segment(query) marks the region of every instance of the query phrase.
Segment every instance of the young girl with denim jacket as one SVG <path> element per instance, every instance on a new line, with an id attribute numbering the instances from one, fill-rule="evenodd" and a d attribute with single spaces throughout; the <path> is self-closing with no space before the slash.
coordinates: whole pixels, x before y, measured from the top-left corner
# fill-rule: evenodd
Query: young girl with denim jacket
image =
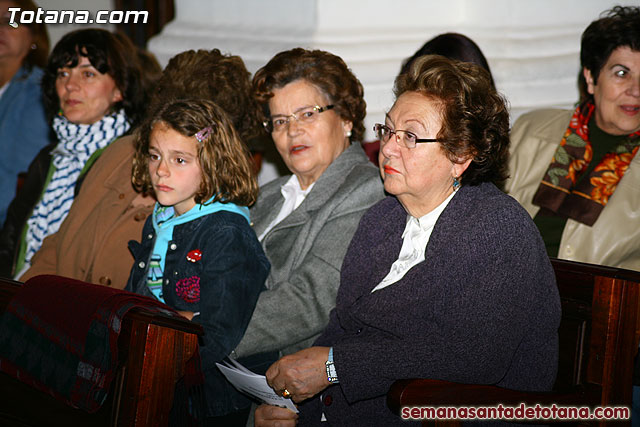
<path id="1" fill-rule="evenodd" d="M 205 380 L 206 413 L 210 423 L 246 407 L 250 403 L 225 380 L 215 365 L 230 353 L 242 338 L 269 271 L 270 265 L 250 224 L 248 206 L 255 201 L 258 190 L 248 151 L 224 113 L 215 103 L 205 100 L 188 100 L 169 103 L 160 108 L 139 129 L 133 168 L 133 183 L 139 190 L 154 194 L 157 200 L 153 213 L 146 221 L 140 243 L 132 241 L 128 244 L 135 258 L 126 290 L 159 299 L 203 327 L 205 332 L 200 349 Z"/>

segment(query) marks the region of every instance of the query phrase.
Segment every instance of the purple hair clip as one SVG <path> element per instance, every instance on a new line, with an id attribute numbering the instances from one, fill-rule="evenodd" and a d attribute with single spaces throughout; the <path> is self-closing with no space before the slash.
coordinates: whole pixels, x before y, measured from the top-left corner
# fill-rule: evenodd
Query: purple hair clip
<path id="1" fill-rule="evenodd" d="M 211 125 L 199 131 L 194 135 L 197 140 L 201 143 L 207 138 L 208 138 L 212 131 Z"/>

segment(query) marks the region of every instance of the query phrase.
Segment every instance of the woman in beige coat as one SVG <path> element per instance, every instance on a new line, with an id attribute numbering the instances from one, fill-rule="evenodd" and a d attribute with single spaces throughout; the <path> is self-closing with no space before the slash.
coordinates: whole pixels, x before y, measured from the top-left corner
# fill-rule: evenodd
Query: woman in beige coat
<path id="1" fill-rule="evenodd" d="M 640 29 L 640 7 L 616 7 L 589 25 L 582 36 L 581 57 L 582 72 L 579 79 L 581 96 L 580 103 L 575 111 L 545 110 L 525 114 L 516 121 L 511 134 L 510 178 L 505 189 L 525 207 L 540 229 L 550 256 L 578 261 L 640 270 L 640 157 L 636 155 L 640 142 Z"/>

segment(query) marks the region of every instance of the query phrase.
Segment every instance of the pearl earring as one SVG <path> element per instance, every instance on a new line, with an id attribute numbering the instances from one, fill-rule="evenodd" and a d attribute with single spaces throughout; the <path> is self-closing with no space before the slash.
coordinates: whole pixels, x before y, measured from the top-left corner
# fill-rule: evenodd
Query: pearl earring
<path id="1" fill-rule="evenodd" d="M 37 45 L 34 43 L 29 47 L 33 50 L 36 50 L 37 49 Z"/>
<path id="2" fill-rule="evenodd" d="M 349 137 L 347 138 L 351 137 L 352 133 L 350 129 L 349 131 L 347 131 L 345 135 L 347 136 L 345 137 Z"/>

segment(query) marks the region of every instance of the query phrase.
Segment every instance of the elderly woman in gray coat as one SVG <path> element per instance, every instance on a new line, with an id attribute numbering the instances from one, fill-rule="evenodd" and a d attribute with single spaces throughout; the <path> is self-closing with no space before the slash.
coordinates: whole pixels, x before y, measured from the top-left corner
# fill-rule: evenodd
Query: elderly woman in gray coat
<path id="1" fill-rule="evenodd" d="M 241 358 L 267 352 L 279 355 L 288 354 L 310 346 L 327 324 L 330 310 L 334 307 L 343 258 L 361 217 L 368 208 L 383 198 L 383 187 L 376 168 L 370 163 L 359 142 L 364 134 L 365 104 L 362 85 L 339 57 L 324 51 L 297 48 L 276 54 L 254 77 L 254 88 L 265 110 L 265 126 L 292 175 L 280 178 L 263 186 L 251 213 L 254 228 L 272 265 L 272 269 L 244 337 L 234 353 Z"/>

